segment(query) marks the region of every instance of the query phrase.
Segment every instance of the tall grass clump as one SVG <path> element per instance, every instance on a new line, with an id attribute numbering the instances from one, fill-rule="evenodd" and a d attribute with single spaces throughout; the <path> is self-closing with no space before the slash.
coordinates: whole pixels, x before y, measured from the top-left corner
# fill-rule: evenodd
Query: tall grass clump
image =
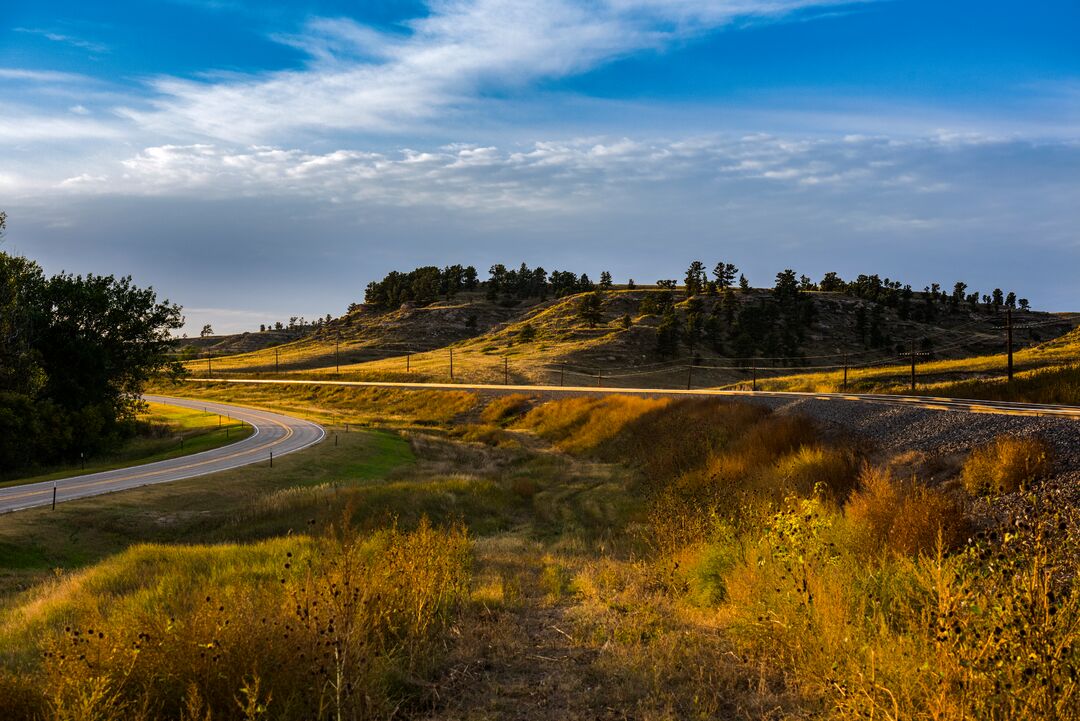
<path id="1" fill-rule="evenodd" d="M 1004 494 L 1026 489 L 1035 481 L 1048 475 L 1051 468 L 1050 449 L 1041 439 L 1027 437 L 1003 436 L 973 451 L 962 468 L 961 479 L 965 488 L 974 495 Z"/>
<path id="2" fill-rule="evenodd" d="M 383 718 L 425 695 L 425 679 L 435 671 L 452 614 L 467 590 L 470 545 L 462 528 L 437 529 L 424 522 L 412 533 L 389 529 L 362 538 L 342 524 L 326 536 L 282 538 L 250 546 L 140 546 L 58 584 L 15 609 L 0 628 L 5 647 L 29 649 L 36 653 L 6 659 L 0 691 L 9 697 L 26 698 L 25 687 L 44 689 L 21 717 L 66 719 L 199 718 L 352 719 Z"/>
<path id="3" fill-rule="evenodd" d="M 856 541 L 865 552 L 874 553 L 885 551 L 903 556 L 910 556 L 931 552 L 939 543 L 947 549 L 954 549 L 966 539 L 971 529 L 971 525 L 964 500 L 941 489 L 928 487 L 914 479 L 898 480 L 886 469 L 867 466 L 860 475 L 860 487 L 852 494 L 845 507 L 846 516 L 853 524 Z"/>
<path id="4" fill-rule="evenodd" d="M 631 396 L 609 396 L 601 398 L 580 397 L 548 402 L 532 409 L 521 421 L 521 427 L 533 431 L 562 450 L 573 453 L 595 452 L 604 444 L 611 441 L 619 435 L 627 425 L 647 414 L 666 407 L 672 403 L 667 399 L 654 399 Z"/>
<path id="5" fill-rule="evenodd" d="M 499 424 L 508 422 L 522 415 L 532 407 L 536 398 L 523 394 L 510 394 L 496 397 L 487 404 L 481 414 L 481 420 L 486 423 L 493 424 Z"/>

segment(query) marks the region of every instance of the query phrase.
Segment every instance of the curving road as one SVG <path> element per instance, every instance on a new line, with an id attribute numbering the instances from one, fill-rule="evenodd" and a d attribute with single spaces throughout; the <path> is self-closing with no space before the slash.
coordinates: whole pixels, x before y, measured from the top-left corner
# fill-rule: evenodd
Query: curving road
<path id="1" fill-rule="evenodd" d="M 325 436 L 325 430 L 315 423 L 276 413 L 227 404 L 159 396 L 144 396 L 149 401 L 219 413 L 251 424 L 256 431 L 243 441 L 206 452 L 145 465 L 63 479 L 0 489 L 0 513 L 52 504 L 54 483 L 57 502 L 204 475 L 256 463 L 268 463 L 271 451 L 276 458 L 320 442 Z M 762 391 L 697 390 L 480 384 L 248 379 L 188 379 L 194 382 L 281 385 L 318 385 L 364 387 L 386 387 L 441 390 L 468 390 L 499 393 L 535 393 L 555 396 L 577 394 L 625 394 L 654 396 L 712 396 L 843 401 L 957 412 L 1080 419 L 1080 407 L 1070 406 L 896 395 Z"/>
<path id="2" fill-rule="evenodd" d="M 197 409 L 202 409 L 248 423 L 254 428 L 253 434 L 242 441 L 204 452 L 144 465 L 57 480 L 4 488 L 0 488 L 0 513 L 52 504 L 54 484 L 57 502 L 129 489 L 145 485 L 170 482 L 217 472 L 255 463 L 269 463 L 271 453 L 276 458 L 305 448 L 321 441 L 325 435 L 324 429 L 315 423 L 281 414 L 215 402 L 148 395 L 143 399 L 152 402 Z"/>

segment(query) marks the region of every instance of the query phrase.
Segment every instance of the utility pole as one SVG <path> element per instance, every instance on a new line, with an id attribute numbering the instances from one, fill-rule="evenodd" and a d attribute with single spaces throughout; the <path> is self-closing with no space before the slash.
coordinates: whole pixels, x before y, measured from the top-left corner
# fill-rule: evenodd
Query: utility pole
<path id="1" fill-rule="evenodd" d="M 561 388 L 564 384 L 565 367 L 564 365 L 560 365 L 560 382 L 559 384 Z"/>
<path id="2" fill-rule="evenodd" d="M 504 385 L 508 385 L 508 358 L 504 355 Z"/>
<path id="3" fill-rule="evenodd" d="M 340 374 L 340 367 L 339 344 L 340 340 L 335 340 L 335 353 L 336 373 Z"/>
<path id="4" fill-rule="evenodd" d="M 599 368 L 598 371 L 597 379 L 598 379 L 597 385 L 598 387 L 602 387 L 602 368 Z"/>
<path id="5" fill-rule="evenodd" d="M 910 347 L 911 351 L 911 360 L 910 383 L 911 392 L 915 394 L 916 388 L 916 363 L 915 342 L 912 338 Z"/>
<path id="6" fill-rule="evenodd" d="M 752 365 L 752 389 L 755 393 L 757 390 L 757 366 L 755 361 Z"/>
<path id="7" fill-rule="evenodd" d="M 450 373 L 450 379 L 453 380 L 454 378 L 454 366 L 453 349 L 451 348 L 449 349 L 450 363 L 449 369 Z"/>
<path id="8" fill-rule="evenodd" d="M 687 384 L 686 388 L 688 391 L 691 390 L 693 366 L 693 361 L 688 365 L 687 372 Z"/>
<path id="9" fill-rule="evenodd" d="M 842 387 L 842 391 L 845 392 L 847 391 L 848 377 L 848 355 L 846 352 L 844 355 L 843 380 Z"/>
<path id="10" fill-rule="evenodd" d="M 411 353 L 407 353 L 406 356 L 406 369 L 407 373 L 411 372 Z"/>
<path id="11" fill-rule="evenodd" d="M 1012 309 L 1008 307 L 1007 312 L 1006 329 L 1007 361 L 1007 379 L 1010 384 L 1013 379 L 1014 370 L 1013 355 L 1013 332 Z"/>

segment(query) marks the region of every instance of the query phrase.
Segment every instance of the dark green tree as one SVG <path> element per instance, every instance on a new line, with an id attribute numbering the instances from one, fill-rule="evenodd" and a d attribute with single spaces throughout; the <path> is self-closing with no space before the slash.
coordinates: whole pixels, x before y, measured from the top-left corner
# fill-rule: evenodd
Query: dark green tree
<path id="1" fill-rule="evenodd" d="M 600 322 L 602 318 L 603 295 L 598 289 L 583 295 L 578 302 L 578 317 L 590 326 L 594 326 Z"/>
<path id="2" fill-rule="evenodd" d="M 657 328 L 657 353 L 663 357 L 673 357 L 677 355 L 680 336 L 679 319 L 673 307 L 669 306 L 665 311 Z"/>
<path id="3" fill-rule="evenodd" d="M 842 292 L 846 289 L 846 284 L 836 272 L 827 272 L 819 284 L 819 289 L 824 292 Z"/>

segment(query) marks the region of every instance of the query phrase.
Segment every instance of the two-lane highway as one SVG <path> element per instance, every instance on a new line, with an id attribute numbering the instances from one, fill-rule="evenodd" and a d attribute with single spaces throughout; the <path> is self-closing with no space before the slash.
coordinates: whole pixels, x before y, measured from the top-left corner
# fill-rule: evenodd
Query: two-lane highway
<path id="1" fill-rule="evenodd" d="M 0 513 L 52 504 L 54 484 L 57 502 L 128 489 L 151 484 L 170 482 L 217 472 L 259 462 L 269 463 L 271 454 L 276 458 L 305 448 L 321 441 L 325 435 L 324 429 L 315 423 L 276 413 L 214 402 L 157 396 L 144 396 L 146 401 L 208 411 L 248 423 L 255 429 L 252 435 L 239 442 L 199 453 L 144 465 L 44 482 L 0 488 Z"/>
<path id="2" fill-rule="evenodd" d="M 272 412 L 207 401 L 147 395 L 145 400 L 218 413 L 252 424 L 254 435 L 232 445 L 188 456 L 140 466 L 46 482 L 9 487 L 0 489 L 0 513 L 51 504 L 55 482 L 57 502 L 214 473 L 259 462 L 268 463 L 271 453 L 277 457 L 308 447 L 323 439 L 326 431 L 315 423 Z M 1080 407 L 897 395 L 867 394 L 733 391 L 709 389 L 685 390 L 633 388 L 562 387 L 523 385 L 502 385 L 407 382 L 227 379 L 189 379 L 194 382 L 242 384 L 384 387 L 441 390 L 468 390 L 499 393 L 534 393 L 546 396 L 628 394 L 652 396 L 706 396 L 736 398 L 812 399 L 895 406 L 967 413 L 985 413 L 1012 416 L 1036 416 L 1080 419 Z"/>

